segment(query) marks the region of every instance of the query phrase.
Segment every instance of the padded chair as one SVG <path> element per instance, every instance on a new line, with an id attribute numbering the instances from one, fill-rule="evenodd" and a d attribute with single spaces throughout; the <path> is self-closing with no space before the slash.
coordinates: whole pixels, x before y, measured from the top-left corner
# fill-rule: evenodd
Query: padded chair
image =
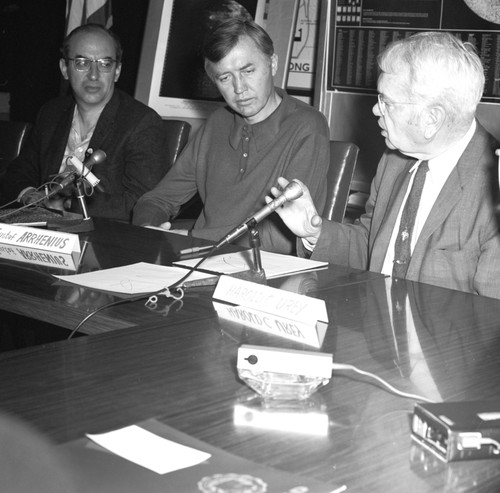
<path id="1" fill-rule="evenodd" d="M 344 218 L 349 197 L 351 182 L 354 172 L 359 151 L 359 147 L 355 144 L 350 142 L 334 141 L 330 141 L 330 163 L 327 178 L 327 199 L 323 213 L 323 217 L 333 221 L 342 222 Z"/>
<path id="2" fill-rule="evenodd" d="M 9 121 L 0 120 L 0 180 L 2 179 L 9 164 L 18 156 L 23 145 L 27 138 L 31 125 L 31 124 L 25 122 Z"/>
<path id="3" fill-rule="evenodd" d="M 188 140 L 191 127 L 190 123 L 180 120 L 163 120 L 164 125 L 171 154 L 171 158 L 168 164 L 168 170 L 174 164 Z"/>
<path id="4" fill-rule="evenodd" d="M 169 168 L 174 164 L 178 156 L 184 147 L 188 140 L 191 127 L 189 123 L 179 120 L 164 120 L 164 124 L 167 131 L 171 153 L 171 163 L 169 163 Z M 190 229 L 194 223 L 194 219 L 198 217 L 201 211 L 202 203 L 198 193 L 186 203 L 182 205 L 178 214 L 175 220 L 176 222 L 175 227 L 179 229 Z"/>
<path id="5" fill-rule="evenodd" d="M 171 160 L 168 164 L 168 170 L 174 164 L 187 142 L 189 138 L 191 127 L 190 123 L 180 120 L 163 120 L 167 133 L 168 142 L 171 153 Z M 197 193 L 195 196 L 182 206 L 176 220 L 183 219 L 194 219 L 198 217 L 202 207 L 201 200 Z M 176 227 L 182 229 L 186 229 L 195 223 L 191 220 L 189 223 L 183 224 L 177 223 Z"/>

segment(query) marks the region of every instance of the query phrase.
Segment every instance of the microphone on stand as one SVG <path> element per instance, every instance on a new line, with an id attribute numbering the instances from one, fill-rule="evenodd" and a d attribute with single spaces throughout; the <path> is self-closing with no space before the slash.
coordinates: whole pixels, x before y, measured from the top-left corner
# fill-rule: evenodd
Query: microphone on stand
<path id="1" fill-rule="evenodd" d="M 216 245 L 212 246 L 206 254 L 193 266 L 189 270 L 187 274 L 173 285 L 175 287 L 184 282 L 185 287 L 189 286 L 192 287 L 213 284 L 213 278 L 202 280 L 197 280 L 185 282 L 185 279 L 220 248 L 238 238 L 248 231 L 251 233 L 251 241 L 254 257 L 254 268 L 231 276 L 260 283 L 266 283 L 266 277 L 260 259 L 260 241 L 256 227 L 255 229 L 256 224 L 272 213 L 286 202 L 295 200 L 303 195 L 303 190 L 300 184 L 295 181 L 291 181 L 284 189 L 281 195 L 270 202 L 259 211 L 231 231 L 221 240 Z"/>
<path id="2" fill-rule="evenodd" d="M 103 192 L 104 190 L 100 184 L 100 179 L 95 176 L 91 171 L 92 167 L 96 164 L 102 163 L 107 157 L 105 152 L 101 150 L 95 150 L 90 156 L 83 164 L 76 156 L 69 156 L 67 159 L 67 166 L 76 170 L 78 174 L 84 178 L 91 186 L 99 191 Z"/>
<path id="3" fill-rule="evenodd" d="M 83 219 L 69 222 L 71 223 L 57 225 L 58 229 L 76 233 L 92 231 L 94 228 L 93 221 L 88 212 L 85 197 L 86 194 L 83 185 L 83 181 L 89 184 L 93 189 L 104 190 L 99 184 L 100 180 L 89 170 L 93 165 L 102 162 L 106 159 L 105 151 L 97 150 L 83 163 L 74 156 L 69 156 L 66 161 L 67 167 L 70 173 L 61 180 L 45 197 L 48 198 L 63 190 L 68 184 L 74 184 L 76 188 L 76 196 L 78 200 L 83 217 Z"/>
<path id="4" fill-rule="evenodd" d="M 95 176 L 90 170 L 94 165 L 103 162 L 107 157 L 105 152 L 101 150 L 97 150 L 83 163 L 75 156 L 69 156 L 66 161 L 69 172 L 66 176 L 61 175 L 65 177 L 60 181 L 55 183 L 55 185 L 45 198 L 49 198 L 62 191 L 67 186 L 74 183 L 75 179 L 80 176 L 91 186 L 102 192 L 105 190 L 100 183 L 100 179 Z"/>
<path id="5" fill-rule="evenodd" d="M 252 216 L 248 218 L 241 224 L 228 233 L 228 234 L 213 247 L 213 252 L 223 246 L 232 242 L 241 236 L 269 215 L 286 202 L 295 200 L 303 195 L 303 190 L 300 184 L 295 181 L 291 181 L 284 189 L 281 195 L 273 200 Z"/>

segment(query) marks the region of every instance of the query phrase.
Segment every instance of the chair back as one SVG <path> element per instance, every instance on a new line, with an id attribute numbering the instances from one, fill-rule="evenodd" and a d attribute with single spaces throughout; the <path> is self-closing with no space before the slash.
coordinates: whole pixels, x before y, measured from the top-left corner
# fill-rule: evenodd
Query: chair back
<path id="1" fill-rule="evenodd" d="M 163 122 L 166 132 L 170 153 L 170 161 L 167 165 L 168 170 L 175 162 L 188 140 L 190 132 L 191 126 L 188 122 L 185 121 L 172 119 L 173 120 L 163 120 Z"/>
<path id="2" fill-rule="evenodd" d="M 359 151 L 359 147 L 355 144 L 350 142 L 334 141 L 330 141 L 330 163 L 327 176 L 327 199 L 323 213 L 323 217 L 330 220 L 341 222 L 344 218 L 349 197 L 351 183 Z"/>
<path id="3" fill-rule="evenodd" d="M 171 152 L 171 161 L 168 166 L 168 170 L 174 164 L 177 158 L 184 147 L 188 140 L 191 127 L 190 123 L 180 120 L 164 120 L 164 124 L 166 129 L 170 152 Z M 175 228 L 178 229 L 190 229 L 194 223 L 194 219 L 196 219 L 200 213 L 202 208 L 202 203 L 198 193 L 194 195 L 188 202 L 182 205 L 176 218 L 177 222 Z M 179 220 L 183 220 L 183 224 L 179 223 Z"/>
<path id="4" fill-rule="evenodd" d="M 27 138 L 31 125 L 31 124 L 24 122 L 10 121 L 0 120 L 0 180 L 5 173 L 7 168 L 12 161 L 17 158 L 23 145 Z"/>

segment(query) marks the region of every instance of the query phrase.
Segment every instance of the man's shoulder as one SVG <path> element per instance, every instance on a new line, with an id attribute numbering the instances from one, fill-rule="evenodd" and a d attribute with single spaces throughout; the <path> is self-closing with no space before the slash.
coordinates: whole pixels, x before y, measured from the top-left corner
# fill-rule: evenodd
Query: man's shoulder
<path id="1" fill-rule="evenodd" d="M 74 108 L 75 103 L 73 97 L 69 96 L 60 96 L 52 99 L 44 103 L 41 107 L 39 113 L 39 117 L 59 115 L 64 112 L 70 109 Z"/>
<path id="2" fill-rule="evenodd" d="M 115 100 L 120 112 L 126 112 L 134 114 L 141 114 L 143 115 L 148 114 L 158 116 L 156 117 L 161 118 L 155 110 L 123 91 L 116 88 L 114 94 L 110 104 L 113 105 L 114 100 Z"/>
<path id="3" fill-rule="evenodd" d="M 328 123 L 325 115 L 316 108 L 307 103 L 292 96 L 286 93 L 286 91 L 281 91 L 280 93 L 285 104 L 286 116 L 293 118 L 297 118 L 303 126 L 307 122 L 308 125 L 312 125 L 322 127 L 328 129 Z"/>
<path id="4" fill-rule="evenodd" d="M 481 148 L 487 148 L 493 150 L 493 151 L 500 147 L 500 144 L 497 138 L 490 133 L 481 123 L 480 121 L 476 120 L 476 130 L 471 140 L 472 144 L 480 147 Z"/>

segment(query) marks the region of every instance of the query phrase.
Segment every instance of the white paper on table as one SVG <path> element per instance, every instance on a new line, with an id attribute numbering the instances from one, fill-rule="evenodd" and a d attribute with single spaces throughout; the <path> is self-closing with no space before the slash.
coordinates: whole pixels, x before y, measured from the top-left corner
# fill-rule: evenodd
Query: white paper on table
<path id="1" fill-rule="evenodd" d="M 188 447 L 163 438 L 135 425 L 101 434 L 85 434 L 89 439 L 117 455 L 159 474 L 164 474 L 199 464 L 210 458 L 211 454 Z"/>
<path id="2" fill-rule="evenodd" d="M 130 294 L 136 294 L 154 292 L 166 288 L 179 280 L 189 272 L 184 268 L 158 265 L 141 262 L 135 264 L 85 273 L 72 275 L 54 275 L 58 279 L 86 287 L 119 293 Z M 209 278 L 214 276 L 213 275 L 196 271 L 191 273 L 188 279 L 189 281 Z"/>
<path id="3" fill-rule="evenodd" d="M 261 251 L 261 258 L 262 266 L 268 279 L 280 277 L 291 274 L 323 268 L 327 266 L 328 262 L 317 261 L 294 256 L 275 253 L 265 251 Z M 253 265 L 253 250 L 245 250 L 245 251 L 223 254 L 211 257 L 207 259 L 200 265 L 200 269 L 223 274 L 232 274 L 251 269 Z M 201 258 L 197 258 L 174 262 L 174 265 L 181 265 L 187 267 L 192 267 L 198 263 Z"/>

